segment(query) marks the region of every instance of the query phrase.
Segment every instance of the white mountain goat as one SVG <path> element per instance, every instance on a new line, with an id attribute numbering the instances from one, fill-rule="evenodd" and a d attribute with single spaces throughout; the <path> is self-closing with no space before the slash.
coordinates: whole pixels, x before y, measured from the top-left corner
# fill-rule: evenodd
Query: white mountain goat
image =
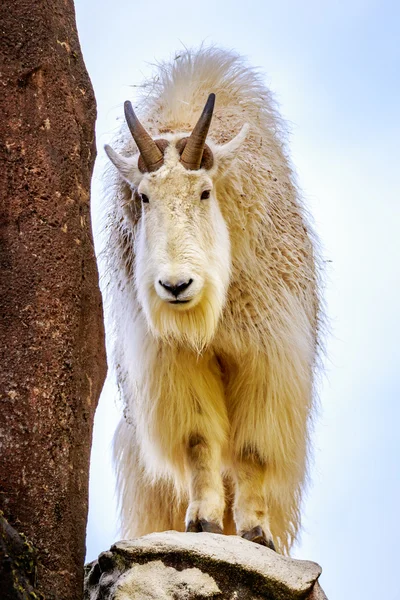
<path id="1" fill-rule="evenodd" d="M 196 52 L 185 51 L 170 64 L 160 64 L 156 77 L 143 85 L 145 94 L 138 109 L 143 126 L 138 120 L 130 102 L 125 102 L 125 116 L 130 132 L 123 126 L 116 153 L 109 145 L 105 150 L 117 171 L 110 166 L 108 193 L 106 197 L 109 316 L 113 324 L 113 357 L 125 411 L 115 436 L 115 453 L 122 512 L 123 535 L 129 537 L 166 529 L 233 533 L 287 553 L 299 529 L 299 509 L 307 471 L 308 431 L 313 404 L 313 382 L 318 343 L 319 300 L 314 238 L 306 217 L 284 147 L 284 127 L 259 76 L 238 55 L 220 50 L 203 48 Z"/>

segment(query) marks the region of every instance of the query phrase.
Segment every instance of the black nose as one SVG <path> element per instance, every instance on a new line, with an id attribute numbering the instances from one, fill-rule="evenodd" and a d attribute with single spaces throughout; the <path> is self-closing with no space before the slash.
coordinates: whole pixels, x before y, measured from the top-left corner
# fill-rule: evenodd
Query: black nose
<path id="1" fill-rule="evenodd" d="M 177 298 L 180 294 L 190 286 L 193 281 L 192 279 L 187 280 L 189 281 L 183 282 L 179 282 L 176 284 L 171 284 L 169 281 L 163 282 L 160 279 L 158 283 Z"/>

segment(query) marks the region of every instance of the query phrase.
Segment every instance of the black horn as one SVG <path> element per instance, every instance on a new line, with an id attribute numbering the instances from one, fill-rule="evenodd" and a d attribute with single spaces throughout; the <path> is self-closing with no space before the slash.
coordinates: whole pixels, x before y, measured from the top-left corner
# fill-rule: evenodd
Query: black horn
<path id="1" fill-rule="evenodd" d="M 215 93 L 210 94 L 200 117 L 190 136 L 187 140 L 186 144 L 181 156 L 180 161 L 187 170 L 198 170 L 201 165 L 206 139 L 210 125 L 212 119 L 215 101 Z"/>
<path id="2" fill-rule="evenodd" d="M 147 171 L 152 172 L 158 170 L 162 165 L 164 161 L 163 153 L 152 138 L 143 127 L 137 117 L 129 100 L 124 103 L 124 109 L 126 121 L 137 146 Z"/>

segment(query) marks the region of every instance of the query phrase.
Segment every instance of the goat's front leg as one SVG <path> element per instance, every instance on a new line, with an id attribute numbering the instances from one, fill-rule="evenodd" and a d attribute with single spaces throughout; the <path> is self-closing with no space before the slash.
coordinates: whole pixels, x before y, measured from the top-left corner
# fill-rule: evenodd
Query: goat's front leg
<path id="1" fill-rule="evenodd" d="M 237 530 L 237 534 L 249 540 L 268 547 L 275 550 L 270 529 L 267 501 L 266 485 L 267 473 L 267 469 L 256 453 L 249 452 L 235 461 L 234 468 L 235 488 L 235 499 L 233 509 L 234 517 Z"/>
<path id="2" fill-rule="evenodd" d="M 187 460 L 190 476 L 190 500 L 186 515 L 186 532 L 201 532 L 222 533 L 223 527 L 223 517 L 225 504 L 224 489 L 221 473 L 221 449 L 217 443 L 208 440 L 200 434 L 192 434 L 189 438 L 187 446 Z"/>

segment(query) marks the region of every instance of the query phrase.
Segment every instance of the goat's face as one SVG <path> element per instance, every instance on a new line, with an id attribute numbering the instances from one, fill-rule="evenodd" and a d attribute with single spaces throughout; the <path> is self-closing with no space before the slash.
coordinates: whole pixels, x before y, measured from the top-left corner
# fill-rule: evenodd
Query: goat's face
<path id="1" fill-rule="evenodd" d="M 161 164 L 153 169 L 140 169 L 137 156 L 127 159 L 116 154 L 110 147 L 106 147 L 107 154 L 123 176 L 132 186 L 142 202 L 142 213 L 137 226 L 135 241 L 135 283 L 138 299 L 146 316 L 151 332 L 168 341 L 188 345 L 200 352 L 213 337 L 224 306 L 230 275 L 231 266 L 229 232 L 218 203 L 214 188 L 214 184 L 222 169 L 226 169 L 247 132 L 243 130 L 234 140 L 222 147 L 207 148 L 209 164 L 201 163 L 201 153 L 198 168 L 189 168 L 183 164 L 184 154 L 179 149 L 181 135 L 172 135 L 162 142 Z"/>
<path id="2" fill-rule="evenodd" d="M 230 275 L 230 253 L 229 234 L 214 192 L 212 179 L 205 170 L 188 171 L 178 162 L 171 169 L 167 164 L 155 173 L 144 176 L 137 189 L 142 202 L 142 214 L 138 227 L 136 242 L 136 270 L 135 275 L 138 297 L 152 330 L 164 337 L 178 338 L 197 347 L 203 347 L 212 337 L 223 308 Z"/>

